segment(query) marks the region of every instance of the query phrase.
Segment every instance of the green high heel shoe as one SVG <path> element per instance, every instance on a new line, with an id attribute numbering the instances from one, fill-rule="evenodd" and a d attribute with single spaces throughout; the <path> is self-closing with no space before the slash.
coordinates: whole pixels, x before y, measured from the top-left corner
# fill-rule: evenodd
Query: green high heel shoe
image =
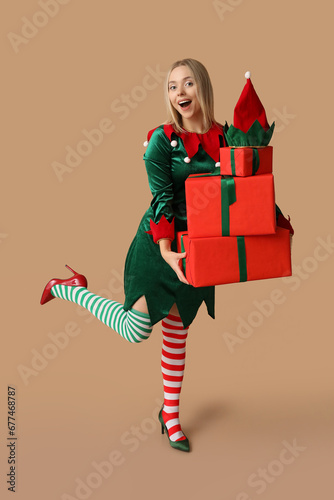
<path id="1" fill-rule="evenodd" d="M 170 440 L 168 430 L 166 426 L 162 416 L 163 406 L 162 407 L 158 417 L 161 424 L 161 432 L 163 435 L 165 430 L 169 440 L 170 446 L 174 448 L 181 451 L 188 452 L 190 451 L 190 444 L 188 438 L 187 438 L 183 440 L 176 441 L 172 441 Z"/>

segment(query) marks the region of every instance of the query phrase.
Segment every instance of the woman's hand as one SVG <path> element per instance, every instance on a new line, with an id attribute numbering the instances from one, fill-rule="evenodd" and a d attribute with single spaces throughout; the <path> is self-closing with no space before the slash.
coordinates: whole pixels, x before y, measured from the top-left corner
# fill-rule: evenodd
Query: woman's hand
<path id="1" fill-rule="evenodd" d="M 160 239 L 159 242 L 160 250 L 162 258 L 167 262 L 177 275 L 180 281 L 184 283 L 189 285 L 189 283 L 181 269 L 179 265 L 179 260 L 186 257 L 186 252 L 178 253 L 171 251 L 171 241 L 167 239 Z"/>

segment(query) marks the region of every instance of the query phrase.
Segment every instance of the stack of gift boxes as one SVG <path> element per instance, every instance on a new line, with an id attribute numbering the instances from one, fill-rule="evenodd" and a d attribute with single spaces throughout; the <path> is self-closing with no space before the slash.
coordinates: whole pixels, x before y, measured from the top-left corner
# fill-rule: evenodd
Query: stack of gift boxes
<path id="1" fill-rule="evenodd" d="M 267 146 L 229 146 L 220 149 L 220 163 L 215 172 L 190 175 L 185 182 L 188 227 L 188 231 L 178 233 L 178 251 L 188 253 L 182 262 L 183 270 L 190 284 L 196 287 L 207 286 L 286 276 L 291 275 L 290 230 L 276 226 L 276 214 L 274 180 L 272 169 L 273 147 Z M 253 142 L 265 143 L 254 131 L 261 121 L 257 119 L 253 124 Z M 235 134 L 235 142 L 238 143 L 238 129 L 232 126 L 228 136 L 230 145 Z M 271 130 L 270 138 L 273 130 L 273 126 L 261 127 L 260 136 Z M 251 92 L 255 92 L 252 86 Z"/>

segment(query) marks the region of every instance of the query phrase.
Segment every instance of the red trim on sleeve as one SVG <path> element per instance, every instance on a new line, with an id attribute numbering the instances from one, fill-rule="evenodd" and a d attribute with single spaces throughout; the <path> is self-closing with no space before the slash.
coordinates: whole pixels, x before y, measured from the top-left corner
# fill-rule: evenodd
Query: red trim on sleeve
<path id="1" fill-rule="evenodd" d="M 160 220 L 156 225 L 150 218 L 150 230 L 145 232 L 153 236 L 154 243 L 158 243 L 159 239 L 167 239 L 174 240 L 175 234 L 174 221 L 174 217 L 170 224 L 163 214 Z"/>

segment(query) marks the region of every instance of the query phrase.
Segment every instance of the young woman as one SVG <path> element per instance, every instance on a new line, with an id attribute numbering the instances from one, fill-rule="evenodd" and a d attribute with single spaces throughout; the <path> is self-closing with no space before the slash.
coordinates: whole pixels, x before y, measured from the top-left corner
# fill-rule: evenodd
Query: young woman
<path id="1" fill-rule="evenodd" d="M 168 118 L 166 123 L 149 132 L 146 151 L 144 157 L 150 187 L 153 197 L 150 207 L 143 216 L 135 237 L 129 249 L 125 265 L 124 281 L 125 301 L 124 305 L 98 296 L 88 291 L 86 278 L 69 268 L 74 273 L 73 277 L 65 280 L 53 279 L 46 285 L 41 300 L 42 305 L 56 297 L 71 301 L 86 308 L 100 320 L 130 342 L 139 342 L 149 338 L 154 324 L 162 320 L 163 345 L 161 362 L 164 390 L 164 403 L 159 414 L 162 432 L 166 431 L 171 447 L 189 452 L 189 442 L 181 429 L 179 418 L 179 400 L 185 365 L 186 340 L 189 326 L 194 319 L 201 304 L 205 302 L 209 315 L 214 318 L 214 287 L 196 288 L 190 286 L 179 266 L 179 260 L 186 255 L 176 251 L 176 232 L 187 230 L 187 218 L 185 200 L 185 181 L 189 174 L 213 172 L 219 159 L 219 148 L 225 145 L 222 127 L 214 118 L 212 85 L 206 68 L 199 62 L 193 59 L 184 59 L 174 63 L 168 73 L 165 86 Z"/>

